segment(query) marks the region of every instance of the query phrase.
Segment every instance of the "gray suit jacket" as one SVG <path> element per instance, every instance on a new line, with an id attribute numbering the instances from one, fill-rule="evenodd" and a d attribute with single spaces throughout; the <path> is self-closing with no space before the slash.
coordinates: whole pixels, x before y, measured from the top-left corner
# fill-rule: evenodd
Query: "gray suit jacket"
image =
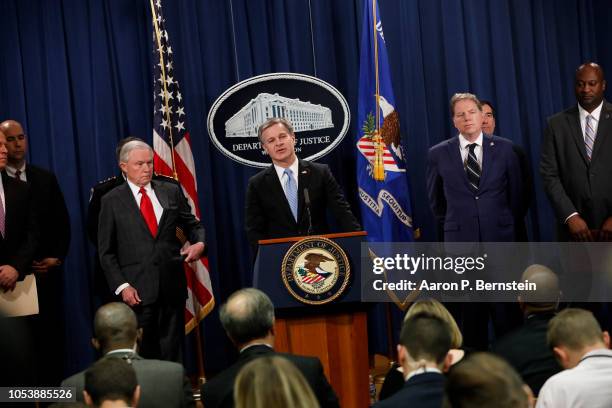
<path id="1" fill-rule="evenodd" d="M 138 382 L 141 388 L 141 395 L 139 407 L 195 407 L 190 381 L 185 377 L 182 365 L 173 362 L 149 359 L 144 359 L 136 354 L 120 352 L 116 353 L 110 353 L 105 358 L 128 358 L 135 370 Z M 82 402 L 85 377 L 85 370 L 63 380 L 61 387 L 76 387 L 76 399 Z"/>
<path id="2" fill-rule="evenodd" d="M 183 231 L 191 243 L 204 242 L 204 229 L 200 223 L 192 214 L 188 203 L 180 187 L 176 184 L 161 180 L 152 180 L 151 185 L 163 209 L 163 213 L 159 223 L 157 237 L 152 237 L 127 182 L 122 184 L 103 196 L 98 229 L 98 245 L 100 261 L 110 288 L 113 291 L 122 284 L 127 282 L 137 290 L 144 305 L 151 304 L 161 298 L 167 302 L 176 303 L 184 302 L 187 295 L 185 275 L 183 269 L 183 258 L 180 254 L 181 242 L 177 239 L 176 232 L 177 227 Z"/>
<path id="3" fill-rule="evenodd" d="M 567 217 L 574 212 L 578 212 L 591 229 L 600 229 L 603 223 L 612 213 L 612 183 L 610 179 L 612 174 L 612 105 L 604 100 L 591 160 L 587 160 L 584 139 L 580 124 L 578 107 L 576 106 L 556 114 L 548 119 L 548 125 L 545 131 L 541 151 L 540 171 L 546 192 L 555 211 L 560 228 L 560 238 L 567 238 L 567 230 L 562 225 Z"/>

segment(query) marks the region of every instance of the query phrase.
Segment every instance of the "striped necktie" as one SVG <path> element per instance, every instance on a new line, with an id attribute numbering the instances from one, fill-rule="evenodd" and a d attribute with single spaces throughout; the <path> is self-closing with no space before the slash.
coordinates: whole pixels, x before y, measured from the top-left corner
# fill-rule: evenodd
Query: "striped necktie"
<path id="1" fill-rule="evenodd" d="M 468 180 L 471 186 L 477 191 L 479 187 L 479 182 L 481 174 L 481 170 L 476 157 L 475 151 L 476 143 L 472 143 L 467 146 L 469 149 L 468 155 L 466 163 L 466 169 Z"/>
<path id="2" fill-rule="evenodd" d="M 289 204 L 292 213 L 295 220 L 297 221 L 297 210 L 298 206 L 297 195 L 297 187 L 295 181 L 293 177 L 293 171 L 289 168 L 284 169 L 284 173 L 287 177 L 284 184 L 285 190 L 285 194 Z"/>
<path id="3" fill-rule="evenodd" d="M 585 134 L 585 144 L 587 159 L 591 160 L 592 153 L 596 135 L 594 127 L 595 118 L 591 115 L 586 115 Z"/>

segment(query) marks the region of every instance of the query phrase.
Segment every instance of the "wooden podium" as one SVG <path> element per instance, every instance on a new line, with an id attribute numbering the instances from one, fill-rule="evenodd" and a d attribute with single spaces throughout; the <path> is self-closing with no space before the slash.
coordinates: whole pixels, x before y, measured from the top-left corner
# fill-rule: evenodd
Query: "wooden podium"
<path id="1" fill-rule="evenodd" d="M 276 306 L 275 349 L 281 352 L 318 357 L 322 362 L 326 376 L 339 397 L 341 407 L 369 407 L 367 316 L 365 309 L 360 306 L 360 254 L 361 242 L 365 240 L 366 232 L 353 232 L 323 235 L 320 236 L 333 241 L 341 247 L 347 255 L 351 271 L 351 281 L 342 295 L 330 303 L 323 305 L 313 305 L 302 303 L 292 296 L 283 283 L 282 274 L 283 258 L 292 245 L 303 239 L 312 237 L 296 237 L 266 240 L 260 241 L 254 272 L 254 286 L 268 294 Z"/>

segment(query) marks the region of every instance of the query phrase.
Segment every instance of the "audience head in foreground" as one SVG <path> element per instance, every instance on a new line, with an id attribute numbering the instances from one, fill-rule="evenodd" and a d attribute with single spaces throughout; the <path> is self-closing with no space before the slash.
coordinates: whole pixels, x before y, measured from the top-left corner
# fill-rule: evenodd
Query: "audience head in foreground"
<path id="1" fill-rule="evenodd" d="M 312 390 L 299 370 L 286 358 L 275 356 L 257 358 L 245 365 L 240 371 L 236 379 L 234 390 L 235 408 L 282 408 L 286 407 L 301 408 L 309 408 L 320 407 L 314 395 Z"/>
<path id="2" fill-rule="evenodd" d="M 136 316 L 132 309 L 124 303 L 120 302 L 113 302 L 102 306 L 97 311 L 94 318 L 94 337 L 92 340 L 92 345 L 104 355 L 111 351 L 119 349 L 135 349 L 140 330 L 139 330 Z"/>
<path id="3" fill-rule="evenodd" d="M 131 364 L 122 359 L 110 358 L 106 358 L 97 362 L 85 372 L 85 383 L 84 398 L 87 405 L 90 406 L 103 408 L 112 407 L 137 407 L 140 394 L 140 388 L 138 384 L 135 372 Z"/>
<path id="4" fill-rule="evenodd" d="M 511 366 L 501 358 L 489 353 L 475 353 L 466 357 L 464 361 L 453 368 L 450 373 L 446 386 L 447 404 L 453 408 L 480 408 L 485 407 L 508 408 L 526 408 L 530 406 L 530 401 L 533 397 L 529 388 L 525 386 L 519 376 Z"/>
<path id="5" fill-rule="evenodd" d="M 253 343 L 263 343 L 273 346 L 274 340 L 274 306 L 271 300 L 265 293 L 253 288 L 246 288 L 234 292 L 220 309 L 220 320 L 228 336 L 237 348 L 241 349 Z"/>
<path id="6" fill-rule="evenodd" d="M 552 312 L 557 309 L 561 296 L 561 292 L 559 286 L 559 280 L 556 274 L 549 268 L 543 265 L 537 264 L 533 264 L 526 268 L 521 278 L 521 282 L 527 280 L 532 283 L 536 284 L 536 291 L 525 291 L 519 294 L 518 301 L 523 313 L 527 316 L 535 313 Z"/>

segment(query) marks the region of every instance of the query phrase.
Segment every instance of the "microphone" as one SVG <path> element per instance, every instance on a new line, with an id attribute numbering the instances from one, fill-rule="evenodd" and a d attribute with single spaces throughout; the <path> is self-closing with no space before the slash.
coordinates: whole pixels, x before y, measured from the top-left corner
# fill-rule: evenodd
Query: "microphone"
<path id="1" fill-rule="evenodd" d="M 313 234 L 313 230 L 311 212 L 310 205 L 311 207 L 311 202 L 309 196 L 309 192 L 307 188 L 304 188 L 303 193 L 304 191 L 304 200 L 305 204 L 308 223 L 308 226 L 307 235 L 311 235 Z"/>

